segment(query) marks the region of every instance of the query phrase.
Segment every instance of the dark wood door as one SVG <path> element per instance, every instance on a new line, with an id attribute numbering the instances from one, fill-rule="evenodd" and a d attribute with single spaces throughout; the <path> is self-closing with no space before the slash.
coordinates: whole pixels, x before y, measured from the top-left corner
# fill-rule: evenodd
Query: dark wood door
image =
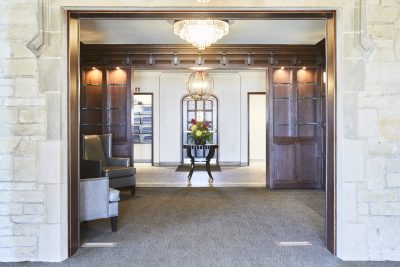
<path id="1" fill-rule="evenodd" d="M 270 122 L 269 137 L 270 144 L 269 149 L 269 188 L 321 188 L 322 157 L 321 130 L 321 110 L 320 75 L 321 71 L 320 67 L 303 67 L 299 68 L 295 67 L 277 67 L 269 70 L 270 83 L 269 110 L 269 118 Z"/>

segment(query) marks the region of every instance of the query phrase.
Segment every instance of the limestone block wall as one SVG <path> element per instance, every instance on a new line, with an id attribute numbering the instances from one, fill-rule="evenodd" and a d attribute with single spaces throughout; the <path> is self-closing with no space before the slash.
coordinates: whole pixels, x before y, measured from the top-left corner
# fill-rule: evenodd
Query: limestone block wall
<path id="1" fill-rule="evenodd" d="M 25 1 L 17 0 L 0 2 L 0 141 L 0 261 L 43 260 L 60 260 L 60 254 L 59 237 L 60 233 L 60 202 L 59 198 L 60 184 L 60 130 L 59 124 L 60 118 L 53 114 L 60 114 L 60 88 L 45 86 L 44 81 L 38 70 L 47 64 L 45 57 L 40 60 L 25 46 L 37 32 L 37 1 Z M 53 256 L 43 257 L 42 252 L 45 247 L 49 248 L 46 241 L 50 237 L 54 238 Z M 54 129 L 52 119 L 58 122 L 58 126 Z"/>
<path id="2" fill-rule="evenodd" d="M 95 0 L 15 0 L 0 2 L 0 261 L 61 261 L 67 257 L 67 156 L 67 81 L 66 18 L 65 9 L 72 8 L 112 9 L 179 8 L 189 9 L 201 5 L 194 0 L 160 1 L 119 0 L 115 1 Z M 284 0 L 278 1 L 256 0 L 212 0 L 205 5 L 216 8 L 271 9 L 336 9 L 338 13 L 337 38 L 338 73 L 337 94 L 337 237 L 338 257 L 347 260 L 400 260 L 400 49 L 400 0 Z M 38 25 L 42 31 L 35 40 L 30 43 L 38 57 L 28 49 L 27 45 L 38 32 Z"/>

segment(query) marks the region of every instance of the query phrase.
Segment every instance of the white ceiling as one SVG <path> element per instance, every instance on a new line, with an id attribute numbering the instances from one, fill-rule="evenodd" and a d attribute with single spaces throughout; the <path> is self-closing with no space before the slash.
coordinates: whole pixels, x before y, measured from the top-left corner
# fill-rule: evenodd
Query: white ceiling
<path id="1" fill-rule="evenodd" d="M 325 22 L 322 20 L 237 20 L 231 22 L 229 34 L 216 43 L 221 44 L 309 44 L 314 45 L 324 38 L 325 34 Z M 173 22 L 164 20 L 81 20 L 81 41 L 86 44 L 185 44 L 186 42 L 182 40 L 173 33 Z"/>

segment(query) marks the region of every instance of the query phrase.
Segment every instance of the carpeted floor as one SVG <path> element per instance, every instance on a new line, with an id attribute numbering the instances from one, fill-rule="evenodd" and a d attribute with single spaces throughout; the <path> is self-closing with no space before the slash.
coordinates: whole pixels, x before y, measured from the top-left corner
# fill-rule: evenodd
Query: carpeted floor
<path id="1" fill-rule="evenodd" d="M 324 247 L 324 197 L 323 192 L 315 190 L 281 190 L 269 191 L 262 188 L 138 188 L 136 197 L 132 198 L 128 195 L 124 195 L 120 205 L 120 217 L 119 232 L 111 233 L 110 220 L 99 220 L 83 224 L 82 235 L 84 241 L 97 242 L 119 242 L 116 248 L 82 248 L 72 257 L 60 264 L 36 263 L 9 264 L 8 266 L 157 266 L 297 266 L 305 267 L 324 266 L 399 266 L 399 263 L 353 262 L 343 262 L 329 253 Z M 310 241 L 313 246 L 291 247 L 277 246 L 278 241 Z"/>

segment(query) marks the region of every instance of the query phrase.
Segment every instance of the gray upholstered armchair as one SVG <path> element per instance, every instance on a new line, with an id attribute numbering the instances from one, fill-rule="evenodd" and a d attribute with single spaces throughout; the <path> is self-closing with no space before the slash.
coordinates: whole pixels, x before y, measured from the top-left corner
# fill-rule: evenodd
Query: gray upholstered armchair
<path id="1" fill-rule="evenodd" d="M 111 218 L 111 224 L 113 232 L 117 231 L 118 225 L 118 202 L 120 199 L 119 195 L 119 191 L 115 189 L 109 188 L 109 179 L 106 177 L 99 177 L 101 178 L 96 178 L 80 179 L 80 222 L 106 218 Z"/>
<path id="2" fill-rule="evenodd" d="M 109 185 L 113 188 L 130 187 L 132 195 L 134 195 L 136 186 L 135 173 L 135 168 L 130 167 L 130 158 L 120 158 L 112 157 L 112 134 L 97 135 L 82 135 L 82 152 L 81 169 L 81 178 L 109 177 Z"/>

